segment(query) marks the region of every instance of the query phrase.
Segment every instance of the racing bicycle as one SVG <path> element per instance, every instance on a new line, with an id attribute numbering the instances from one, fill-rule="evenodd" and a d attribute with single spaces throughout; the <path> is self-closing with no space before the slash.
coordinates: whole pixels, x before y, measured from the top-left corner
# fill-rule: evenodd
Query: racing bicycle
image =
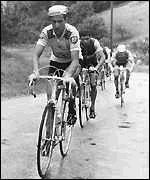
<path id="1" fill-rule="evenodd" d="M 90 77 L 90 73 L 99 73 L 96 70 L 92 71 L 88 69 L 90 68 L 82 68 L 82 69 L 79 76 L 80 85 L 79 90 L 79 120 L 81 128 L 83 128 L 86 121 L 88 121 L 90 119 L 89 115 L 90 115 L 91 99 L 91 90 Z"/>
<path id="2" fill-rule="evenodd" d="M 53 151 L 55 147 L 59 144 L 60 150 L 62 157 L 66 156 L 69 149 L 70 141 L 71 143 L 72 131 L 73 125 L 68 124 L 67 120 L 69 108 L 69 103 L 73 97 L 72 87 L 72 81 L 75 86 L 75 81 L 72 77 L 68 83 L 63 83 L 63 77 L 59 77 L 56 73 L 56 72 L 60 71 L 64 71 L 60 69 L 56 69 L 55 73 L 51 76 L 49 75 L 41 75 L 39 76 L 39 80 L 45 79 L 48 83 L 52 85 L 52 92 L 51 99 L 49 99 L 46 105 L 42 115 L 42 119 L 40 123 L 38 138 L 37 151 L 37 166 L 38 172 L 40 177 L 44 178 L 47 174 L 48 170 L 52 168 L 52 164 L 54 160 L 52 157 L 53 157 Z M 33 87 L 31 88 L 30 89 L 30 93 L 36 97 L 36 96 L 33 86 L 34 88 L 33 83 L 28 86 Z M 40 71 L 42 68 L 38 70 Z"/>
<path id="3" fill-rule="evenodd" d="M 87 121 L 89 120 L 90 110 L 91 99 L 90 94 L 91 89 L 90 84 L 90 79 L 88 71 L 89 71 L 88 69 L 84 68 L 83 67 L 79 76 L 80 85 L 79 90 L 79 120 L 81 128 L 83 128 L 83 124 Z"/>

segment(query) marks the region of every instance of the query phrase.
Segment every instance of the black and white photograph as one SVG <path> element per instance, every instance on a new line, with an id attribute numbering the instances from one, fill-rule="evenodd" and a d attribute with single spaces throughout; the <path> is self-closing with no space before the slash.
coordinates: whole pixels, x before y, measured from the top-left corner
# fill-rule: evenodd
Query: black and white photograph
<path id="1" fill-rule="evenodd" d="M 1 179 L 149 179 L 149 1 L 1 1 Z"/>

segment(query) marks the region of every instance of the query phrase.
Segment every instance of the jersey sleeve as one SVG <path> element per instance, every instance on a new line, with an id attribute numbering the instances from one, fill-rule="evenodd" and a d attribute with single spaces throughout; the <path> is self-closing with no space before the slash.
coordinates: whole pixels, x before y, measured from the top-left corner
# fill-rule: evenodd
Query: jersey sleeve
<path id="1" fill-rule="evenodd" d="M 80 46 L 79 33 L 75 28 L 70 37 L 70 51 L 80 50 L 79 51 L 81 50 Z"/>
<path id="2" fill-rule="evenodd" d="M 129 50 L 127 51 L 129 56 L 129 59 L 133 64 L 134 60 L 134 59 L 131 52 Z"/>
<path id="3" fill-rule="evenodd" d="M 41 33 L 37 42 L 37 44 L 39 44 L 45 47 L 48 43 L 48 39 L 47 30 L 45 29 L 43 29 Z"/>
<path id="4" fill-rule="evenodd" d="M 116 51 L 112 53 L 111 62 L 114 63 L 112 62 L 116 61 Z"/>
<path id="5" fill-rule="evenodd" d="M 94 45 L 96 49 L 96 53 L 102 51 L 103 51 L 103 49 L 100 45 L 99 41 L 96 39 L 94 39 Z"/>

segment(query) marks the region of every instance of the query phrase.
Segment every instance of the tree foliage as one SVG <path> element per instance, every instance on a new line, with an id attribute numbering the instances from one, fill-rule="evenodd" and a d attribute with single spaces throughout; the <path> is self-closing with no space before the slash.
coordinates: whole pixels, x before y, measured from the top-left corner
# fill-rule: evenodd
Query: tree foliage
<path id="1" fill-rule="evenodd" d="M 73 4 L 70 8 L 70 13 L 69 17 L 70 21 L 69 22 L 74 25 L 78 25 L 79 23 L 83 23 L 82 22 L 85 18 L 94 14 L 93 4 L 92 1 L 77 1 L 77 3 Z"/>
<path id="2" fill-rule="evenodd" d="M 93 17 L 94 14 L 107 8 L 109 8 L 110 4 L 110 1 L 96 1 L 82 1 L 8 1 L 7 0 L 8 4 L 4 14 L 2 10 L 1 13 L 1 43 L 3 44 L 20 43 L 33 43 L 37 40 L 38 36 L 41 31 L 43 27 L 49 24 L 47 13 L 49 7 L 56 4 L 62 4 L 68 6 L 70 10 L 69 19 L 68 19 L 71 24 L 77 26 L 75 27 L 89 28 L 96 37 L 100 37 L 104 36 L 105 33 L 106 35 L 106 30 L 102 19 L 98 19 L 95 17 Z"/>
<path id="3" fill-rule="evenodd" d="M 108 35 L 107 28 L 105 26 L 104 20 L 101 18 L 97 18 L 97 16 L 90 16 L 92 17 L 88 17 L 82 21 L 84 22 L 80 24 L 77 27 L 79 31 L 83 29 L 88 29 L 88 30 L 92 36 L 98 39 L 104 38 L 103 37 Z"/>

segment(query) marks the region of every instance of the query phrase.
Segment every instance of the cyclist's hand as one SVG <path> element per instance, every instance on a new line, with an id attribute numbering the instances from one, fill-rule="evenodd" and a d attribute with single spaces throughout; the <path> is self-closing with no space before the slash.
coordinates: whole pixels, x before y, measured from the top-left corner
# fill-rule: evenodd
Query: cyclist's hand
<path id="1" fill-rule="evenodd" d="M 93 66 L 90 66 L 89 69 L 89 71 L 93 71 L 93 72 L 98 70 Z"/>
<path id="2" fill-rule="evenodd" d="M 73 77 L 71 77 L 67 75 L 65 75 L 64 78 L 63 82 L 66 83 L 70 82 L 72 85 L 75 85 L 76 83 Z"/>
<path id="3" fill-rule="evenodd" d="M 28 78 L 29 82 L 29 86 L 30 86 L 34 83 L 32 82 L 36 80 L 39 78 L 39 72 L 37 71 L 38 72 L 34 71 L 35 72 L 31 74 Z"/>

